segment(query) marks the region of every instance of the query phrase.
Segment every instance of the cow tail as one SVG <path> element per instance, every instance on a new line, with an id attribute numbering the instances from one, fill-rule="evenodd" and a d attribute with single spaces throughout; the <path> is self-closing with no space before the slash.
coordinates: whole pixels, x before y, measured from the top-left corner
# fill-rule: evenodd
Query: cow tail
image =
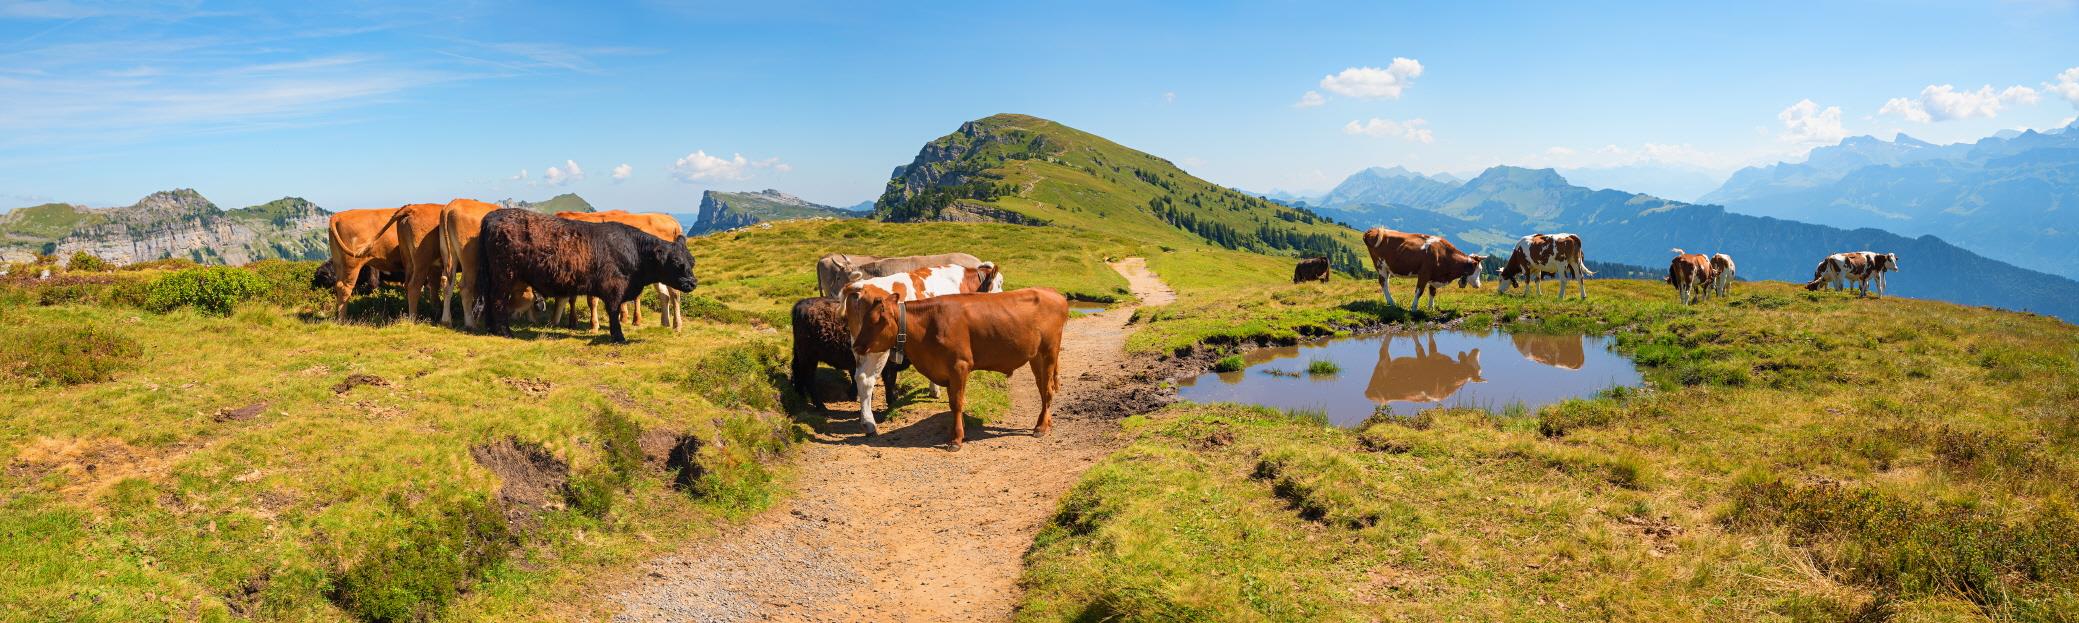
<path id="1" fill-rule="evenodd" d="M 1672 248 L 1670 252 L 1676 255 L 1681 255 L 1686 254 L 1684 250 L 1680 248 Z"/>
<path id="2" fill-rule="evenodd" d="M 402 219 L 410 213 L 400 207 L 393 215 L 368 241 L 357 250 L 348 248 L 343 244 L 341 249 L 351 257 L 357 259 L 369 256 L 369 250 L 374 244 L 378 240 Z"/>

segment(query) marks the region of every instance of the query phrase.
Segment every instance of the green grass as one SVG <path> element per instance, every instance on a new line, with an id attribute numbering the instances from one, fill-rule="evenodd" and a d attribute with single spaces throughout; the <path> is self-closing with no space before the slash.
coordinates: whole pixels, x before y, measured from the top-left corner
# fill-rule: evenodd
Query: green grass
<path id="1" fill-rule="evenodd" d="M 1315 359 L 1310 361 L 1306 371 L 1309 376 L 1332 376 L 1338 374 L 1341 370 L 1340 366 L 1333 361 L 1324 359 Z"/>
<path id="2" fill-rule="evenodd" d="M 1375 282 L 1292 289 L 1267 280 L 1252 292 L 1183 290 L 1177 309 L 1145 316 L 1133 343 L 1143 351 L 1226 349 L 1228 343 L 1277 341 L 1389 320 L 1615 334 L 1616 349 L 1639 360 L 1648 386 L 1501 415 L 1474 410 L 1433 411 L 1413 418 L 1379 418 L 1356 430 L 1337 430 L 1256 408 L 1182 404 L 1126 423 L 1134 442 L 1084 475 L 1028 556 L 1022 620 L 1879 620 L 2065 620 L 2079 609 L 2073 535 L 2079 532 L 2079 495 L 2068 485 L 2079 469 L 2079 329 L 2050 318 L 1907 299 L 1864 300 L 1805 292 L 1790 284 L 1756 283 L 1729 299 L 1684 308 L 1658 282 L 1603 282 L 1589 302 L 1528 300 L 1448 289 L 1437 313 L 1413 315 L 1377 306 Z"/>

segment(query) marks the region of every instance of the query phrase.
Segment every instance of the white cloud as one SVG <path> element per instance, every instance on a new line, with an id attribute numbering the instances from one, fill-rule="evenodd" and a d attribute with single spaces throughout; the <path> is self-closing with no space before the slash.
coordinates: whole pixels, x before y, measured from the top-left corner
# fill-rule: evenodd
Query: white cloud
<path id="1" fill-rule="evenodd" d="M 585 175 L 581 167 L 573 160 L 566 160 L 562 167 L 554 166 L 548 167 L 543 174 L 543 183 L 554 186 L 564 186 L 583 179 Z"/>
<path id="2" fill-rule="evenodd" d="M 1799 144 L 1818 143 L 1834 143 L 1848 135 L 1841 123 L 1841 109 L 1836 106 L 1821 108 L 1810 99 L 1804 99 L 1779 112 L 1778 117 L 1785 129 L 1778 137 L 1783 142 Z"/>
<path id="3" fill-rule="evenodd" d="M 1950 84 L 1926 86 L 1917 98 L 1891 98 L 1879 110 L 1880 115 L 1891 114 L 1918 123 L 1976 118 L 1995 118 L 2006 104 L 2032 105 L 2040 100 L 2037 90 L 2024 86 L 2012 86 L 1997 92 L 1988 84 L 1975 91 L 1958 91 Z"/>
<path id="4" fill-rule="evenodd" d="M 705 180 L 747 180 L 754 169 L 768 169 L 783 173 L 791 171 L 791 165 L 782 162 L 776 157 L 753 161 L 738 153 L 727 159 L 709 155 L 702 150 L 697 151 L 677 160 L 672 167 L 673 174 L 683 182 L 693 182 Z"/>
<path id="5" fill-rule="evenodd" d="M 515 175 L 506 179 L 513 181 L 519 181 L 527 179 L 529 174 L 527 169 L 523 168 Z"/>
<path id="6" fill-rule="evenodd" d="M 2058 74 L 2055 83 L 2043 82 L 2044 91 L 2062 97 L 2074 105 L 2079 107 L 2079 67 L 2072 67 Z"/>
<path id="7" fill-rule="evenodd" d="M 1327 100 L 1319 92 L 1310 90 L 1304 93 L 1299 100 L 1292 105 L 1295 108 L 1307 108 L 1322 106 Z"/>
<path id="8" fill-rule="evenodd" d="M 566 169 L 573 181 L 583 179 L 585 174 L 578 164 L 573 160 L 566 160 Z"/>
<path id="9" fill-rule="evenodd" d="M 1386 138 L 1391 137 L 1402 138 L 1413 142 L 1428 143 L 1434 142 L 1432 131 L 1428 129 L 1426 120 L 1418 118 L 1402 122 L 1374 117 L 1366 122 L 1351 121 L 1342 129 L 1345 134 Z"/>
<path id="10" fill-rule="evenodd" d="M 611 177 L 616 182 L 624 181 L 629 178 L 632 173 L 632 167 L 628 164 L 624 163 L 612 168 Z"/>
<path id="11" fill-rule="evenodd" d="M 1374 67 L 1350 67 L 1337 74 L 1326 76 L 1320 81 L 1321 88 L 1335 94 L 1362 99 L 1379 98 L 1398 99 L 1402 93 L 1423 71 L 1421 63 L 1413 59 L 1396 57 L 1385 69 Z"/>
<path id="12" fill-rule="evenodd" d="M 1555 146 L 1547 149 L 1546 154 L 1553 157 L 1569 157 L 1578 153 L 1573 149 L 1561 146 Z"/>
<path id="13" fill-rule="evenodd" d="M 1176 100 L 1176 92 L 1166 92 L 1162 95 L 1166 104 L 1173 104 Z"/>

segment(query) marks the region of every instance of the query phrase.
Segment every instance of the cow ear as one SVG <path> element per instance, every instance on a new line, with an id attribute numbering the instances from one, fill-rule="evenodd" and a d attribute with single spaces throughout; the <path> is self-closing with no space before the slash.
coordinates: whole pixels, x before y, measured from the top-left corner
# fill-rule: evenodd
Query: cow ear
<path id="1" fill-rule="evenodd" d="M 853 282 L 860 281 L 863 277 L 863 272 L 856 270 L 848 272 L 847 279 L 848 281 Z"/>

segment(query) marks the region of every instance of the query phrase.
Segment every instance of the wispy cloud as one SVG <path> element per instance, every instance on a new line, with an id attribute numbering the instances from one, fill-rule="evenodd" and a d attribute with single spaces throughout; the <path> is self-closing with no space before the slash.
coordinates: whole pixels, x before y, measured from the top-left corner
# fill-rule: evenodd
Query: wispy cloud
<path id="1" fill-rule="evenodd" d="M 1832 143 L 1844 138 L 1847 134 L 1842 124 L 1842 112 L 1838 106 L 1821 107 L 1811 99 L 1803 99 L 1778 113 L 1778 118 L 1784 129 L 1777 137 L 1780 142 L 1801 145 Z"/>
<path id="2" fill-rule="evenodd" d="M 783 173 L 791 171 L 791 166 L 782 162 L 776 157 L 759 160 L 751 160 L 739 153 L 730 158 L 723 158 L 706 154 L 703 149 L 677 160 L 671 168 L 673 173 L 680 181 L 689 183 L 713 180 L 733 180 L 738 181 L 748 179 L 755 169 L 768 169 Z"/>
<path id="3" fill-rule="evenodd" d="M 1958 91 L 1952 84 L 1926 86 L 1917 98 L 1890 98 L 1878 111 L 1878 115 L 1896 115 L 1910 121 L 1923 123 L 1976 118 L 1996 118 L 2006 105 L 2032 105 L 2040 101 L 2040 94 L 2033 88 L 2017 85 L 1996 92 L 1990 84 L 1976 91 Z"/>
<path id="4" fill-rule="evenodd" d="M 1401 138 L 1412 142 L 1427 143 L 1433 142 L 1433 133 L 1427 127 L 1427 121 L 1419 118 L 1402 122 L 1374 117 L 1365 122 L 1351 121 L 1342 129 L 1345 134 L 1375 137 L 1383 137 Z"/>

